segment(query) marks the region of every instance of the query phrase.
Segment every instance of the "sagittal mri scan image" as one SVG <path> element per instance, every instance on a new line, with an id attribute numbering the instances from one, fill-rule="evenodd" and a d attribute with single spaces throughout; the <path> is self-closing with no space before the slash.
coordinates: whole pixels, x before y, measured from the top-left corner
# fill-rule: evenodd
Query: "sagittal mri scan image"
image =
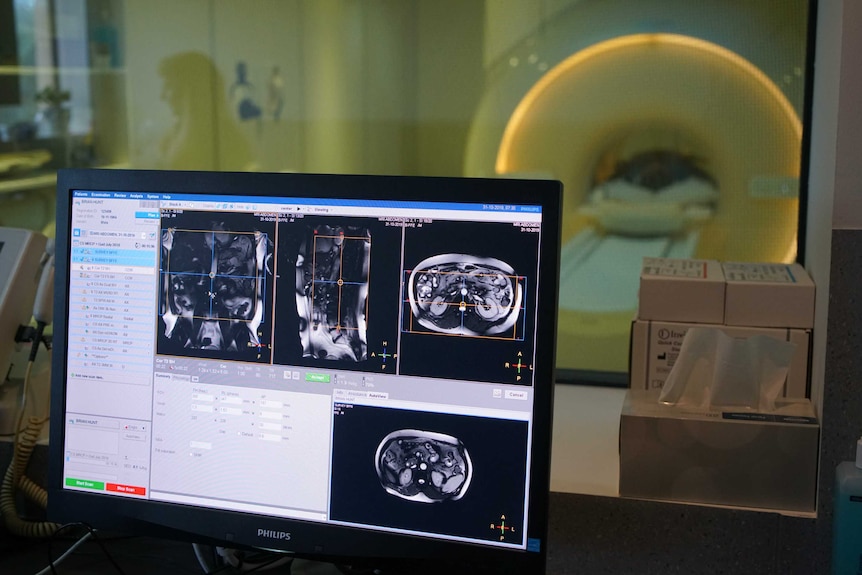
<path id="1" fill-rule="evenodd" d="M 467 493 L 471 480 L 472 466 L 469 454 L 461 441 L 452 436 L 434 432 L 409 429 L 403 429 L 388 434 L 379 444 L 375 457 L 376 470 L 382 486 L 390 494 L 409 501 L 429 503 L 460 499 Z"/>
<path id="2" fill-rule="evenodd" d="M 164 330 L 160 338 L 160 352 L 195 355 L 195 350 L 204 350 L 217 357 L 260 359 L 261 347 L 268 348 L 268 337 L 260 329 L 264 316 L 264 297 L 271 256 L 270 241 L 266 233 L 256 230 L 239 231 L 218 218 L 218 214 L 199 213 L 193 216 L 185 215 L 182 227 L 163 227 L 161 239 L 162 249 L 162 297 L 160 313 Z M 188 225 L 194 217 L 194 228 Z"/>
<path id="3" fill-rule="evenodd" d="M 303 356 L 320 359 L 343 360 L 359 362 L 367 359 L 367 310 L 371 244 L 370 230 L 363 227 L 320 224 L 311 228 L 300 246 L 296 261 L 296 299 Z"/>
<path id="4" fill-rule="evenodd" d="M 503 261 L 491 258 L 452 253 L 432 256 L 417 264 L 409 275 L 407 295 L 414 319 L 422 326 L 429 330 L 440 333 L 477 336 L 497 335 L 511 329 L 515 324 L 521 312 L 522 286 L 512 267 Z"/>

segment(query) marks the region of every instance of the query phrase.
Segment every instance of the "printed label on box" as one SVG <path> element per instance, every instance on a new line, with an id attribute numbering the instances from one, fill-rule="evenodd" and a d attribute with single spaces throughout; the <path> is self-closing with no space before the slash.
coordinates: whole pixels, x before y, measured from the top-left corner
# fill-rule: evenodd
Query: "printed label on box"
<path id="1" fill-rule="evenodd" d="M 703 260 L 669 259 L 661 258 L 649 258 L 647 257 L 643 259 L 642 274 L 656 276 L 671 276 L 675 277 L 698 278 L 703 279 L 707 278 L 707 262 Z"/>
<path id="2" fill-rule="evenodd" d="M 685 334 L 689 327 L 676 327 L 651 325 L 650 330 L 650 345 L 649 350 L 650 356 L 647 361 L 648 369 L 647 373 L 648 389 L 661 389 L 679 356 Z"/>
<path id="3" fill-rule="evenodd" d="M 724 264 L 724 272 L 727 281 L 743 281 L 777 283 L 798 283 L 792 272 L 790 266 L 777 264 L 750 264 L 734 263 L 732 264 Z"/>

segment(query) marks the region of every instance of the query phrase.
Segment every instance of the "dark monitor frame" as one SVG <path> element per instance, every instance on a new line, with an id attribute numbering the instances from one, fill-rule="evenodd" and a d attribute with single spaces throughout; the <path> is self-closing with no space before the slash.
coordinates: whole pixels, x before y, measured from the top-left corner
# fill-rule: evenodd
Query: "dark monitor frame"
<path id="1" fill-rule="evenodd" d="M 555 346 L 562 188 L 560 182 L 527 180 L 385 176 L 94 170 L 61 170 L 58 175 L 57 208 L 54 351 L 52 369 L 50 460 L 48 484 L 50 520 L 61 522 L 84 522 L 97 528 L 164 538 L 177 538 L 241 548 L 267 548 L 295 553 L 299 556 L 331 559 L 343 562 L 369 561 L 379 566 L 417 558 L 448 558 L 442 563 L 424 564 L 431 570 L 466 568 L 471 572 L 515 573 L 543 573 L 547 549 L 548 503 L 555 366 Z M 539 542 L 527 551 L 492 548 L 471 544 L 168 503 L 63 490 L 64 424 L 66 389 L 68 294 L 70 275 L 70 233 L 71 199 L 73 190 L 148 192 L 156 191 L 193 194 L 221 193 L 284 196 L 487 202 L 543 206 L 540 279 L 542 286 L 536 306 L 542 326 L 537 331 L 538 345 L 534 361 L 535 379 L 528 524 L 527 538 Z M 258 537 L 260 529 L 292 534 L 279 539 Z"/>

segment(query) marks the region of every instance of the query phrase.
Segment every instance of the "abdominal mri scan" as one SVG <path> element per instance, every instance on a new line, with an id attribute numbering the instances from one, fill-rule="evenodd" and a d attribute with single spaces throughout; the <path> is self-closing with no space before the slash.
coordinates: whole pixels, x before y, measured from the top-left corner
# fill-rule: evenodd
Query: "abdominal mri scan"
<path id="1" fill-rule="evenodd" d="M 334 221 L 306 227 L 295 260 L 295 293 L 303 356 L 327 360 L 342 360 L 360 362 L 367 359 L 367 314 L 371 245 L 371 234 L 367 228 L 340 224 Z"/>
<path id="2" fill-rule="evenodd" d="M 271 336 L 266 325 L 269 312 L 272 255 L 271 224 L 243 215 L 200 212 L 184 212 L 164 210 L 161 237 L 161 285 L 159 353 L 190 356 L 269 361 Z"/>
<path id="3" fill-rule="evenodd" d="M 452 436 L 435 432 L 404 429 L 389 433 L 379 444 L 375 457 L 375 465 L 381 485 L 389 494 L 410 501 L 429 503 L 461 499 L 467 492 L 472 478 L 472 466 L 469 454 L 460 440 Z"/>
<path id="4" fill-rule="evenodd" d="M 433 332 L 474 336 L 501 334 L 512 329 L 521 314 L 522 287 L 520 279 L 508 263 L 492 258 L 472 256 L 464 254 L 443 254 L 427 258 L 416 265 L 408 277 L 408 297 L 413 318 L 421 326 Z"/>
<path id="5" fill-rule="evenodd" d="M 797 257 L 800 185 L 809 3 L 804 0 L 705 0 L 695 3 L 678 0 L 584 0 L 566 4 L 508 49 L 487 86 L 473 122 L 465 163 L 466 175 L 554 179 L 563 182 L 564 196 L 557 349 L 558 374 L 577 380 L 578 375 L 564 371 L 619 372 L 621 384 L 627 369 L 631 320 L 637 311 L 639 274 L 644 257 L 715 259 L 720 261 L 789 262 Z"/>

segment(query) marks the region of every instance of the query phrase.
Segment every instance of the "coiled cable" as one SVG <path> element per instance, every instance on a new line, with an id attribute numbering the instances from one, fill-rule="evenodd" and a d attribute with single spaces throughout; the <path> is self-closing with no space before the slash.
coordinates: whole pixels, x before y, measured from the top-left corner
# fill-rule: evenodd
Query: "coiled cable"
<path id="1" fill-rule="evenodd" d="M 16 497 L 19 492 L 25 497 L 43 508 L 47 508 L 47 491 L 26 476 L 26 470 L 45 422 L 46 418 L 29 417 L 26 427 L 21 428 L 24 414 L 35 353 L 31 352 L 31 359 L 28 364 L 24 379 L 22 405 L 15 426 L 16 433 L 14 442 L 12 459 L 0 486 L 0 512 L 7 530 L 14 535 L 23 537 L 40 538 L 50 537 L 59 527 L 57 523 L 25 520 L 20 517 L 16 503 Z M 32 345 L 38 347 L 45 325 L 42 321 L 37 326 L 37 337 Z"/>

